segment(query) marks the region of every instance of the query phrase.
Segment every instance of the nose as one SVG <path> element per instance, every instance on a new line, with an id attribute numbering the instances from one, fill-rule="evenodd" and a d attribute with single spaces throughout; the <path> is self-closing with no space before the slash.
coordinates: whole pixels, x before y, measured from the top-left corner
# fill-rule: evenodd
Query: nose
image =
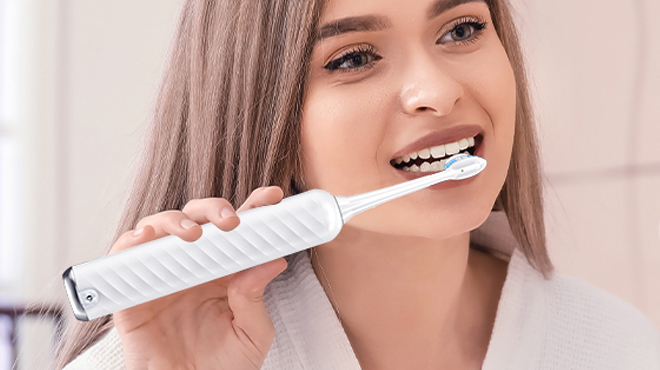
<path id="1" fill-rule="evenodd" d="M 403 112 L 410 115 L 429 114 L 439 117 L 449 115 L 464 94 L 463 85 L 452 75 L 451 71 L 444 67 L 430 55 L 426 54 L 410 60 L 407 67 L 402 75 L 400 97 Z"/>

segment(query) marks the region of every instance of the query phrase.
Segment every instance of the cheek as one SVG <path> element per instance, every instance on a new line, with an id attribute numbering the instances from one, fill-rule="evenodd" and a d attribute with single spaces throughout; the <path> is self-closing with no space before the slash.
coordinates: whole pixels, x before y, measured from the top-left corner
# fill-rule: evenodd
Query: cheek
<path id="1" fill-rule="evenodd" d="M 515 126 L 516 104 L 516 85 L 514 73 L 505 51 L 499 43 L 482 53 L 479 58 L 474 59 L 475 66 L 471 69 L 473 73 L 467 74 L 470 80 L 466 85 L 470 86 L 470 93 L 487 114 L 492 125 L 493 134 L 491 138 L 491 143 L 501 155 L 510 155 Z"/>
<path id="2" fill-rule="evenodd" d="M 485 50 L 475 59 L 470 78 L 470 93 L 487 116 L 490 123 L 490 134 L 487 138 L 487 153 L 489 165 L 484 188 L 484 196 L 489 199 L 483 204 L 493 204 L 505 181 L 511 157 L 516 119 L 516 80 L 511 64 L 502 45 L 498 42 Z"/>
<path id="3" fill-rule="evenodd" d="M 320 188 L 337 195 L 357 193 L 375 188 L 374 179 L 378 179 L 379 164 L 375 158 L 384 134 L 384 126 L 378 123 L 383 121 L 384 110 L 377 105 L 382 104 L 376 97 L 377 93 L 372 89 L 354 86 L 346 89 L 313 84 L 308 87 L 301 124 L 301 139 L 305 177 L 308 188 Z"/>

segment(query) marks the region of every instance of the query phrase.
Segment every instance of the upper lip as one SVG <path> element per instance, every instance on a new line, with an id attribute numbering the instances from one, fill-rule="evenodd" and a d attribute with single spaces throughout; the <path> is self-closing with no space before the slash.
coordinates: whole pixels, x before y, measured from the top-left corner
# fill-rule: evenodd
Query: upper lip
<path id="1" fill-rule="evenodd" d="M 395 159 L 404 155 L 419 151 L 423 149 L 454 142 L 464 138 L 473 137 L 483 132 L 482 128 L 477 125 L 459 125 L 440 131 L 433 132 L 426 135 L 397 151 L 391 159 Z"/>

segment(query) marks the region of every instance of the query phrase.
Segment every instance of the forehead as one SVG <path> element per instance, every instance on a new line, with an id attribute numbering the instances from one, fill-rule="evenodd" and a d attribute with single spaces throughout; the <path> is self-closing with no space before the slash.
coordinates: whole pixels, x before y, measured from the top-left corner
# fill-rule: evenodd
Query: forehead
<path id="1" fill-rule="evenodd" d="M 393 16 L 406 18 L 410 21 L 419 21 L 435 17 L 445 11 L 462 4 L 475 2 L 482 3 L 486 3 L 486 0 L 328 0 L 321 18 L 321 24 L 330 21 L 342 18 L 373 14 L 381 14 L 387 16 Z"/>

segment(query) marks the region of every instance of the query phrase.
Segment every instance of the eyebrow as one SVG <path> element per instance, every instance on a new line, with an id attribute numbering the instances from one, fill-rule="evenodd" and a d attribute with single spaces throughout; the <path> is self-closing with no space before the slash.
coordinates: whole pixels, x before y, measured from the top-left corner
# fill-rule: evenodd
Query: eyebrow
<path id="1" fill-rule="evenodd" d="M 431 5 L 427 11 L 427 20 L 430 20 L 451 9 L 463 4 L 473 2 L 479 2 L 486 3 L 486 0 L 438 0 Z"/>
<path id="2" fill-rule="evenodd" d="M 316 43 L 327 38 L 336 36 L 347 33 L 356 32 L 369 32 L 378 31 L 386 28 L 391 27 L 391 23 L 387 17 L 376 15 L 368 15 L 364 16 L 349 17 L 329 22 L 320 27 L 317 34 Z M 465 3 L 476 2 L 487 2 L 484 0 L 437 0 L 427 9 L 427 20 L 432 19 L 449 10 Z"/>

